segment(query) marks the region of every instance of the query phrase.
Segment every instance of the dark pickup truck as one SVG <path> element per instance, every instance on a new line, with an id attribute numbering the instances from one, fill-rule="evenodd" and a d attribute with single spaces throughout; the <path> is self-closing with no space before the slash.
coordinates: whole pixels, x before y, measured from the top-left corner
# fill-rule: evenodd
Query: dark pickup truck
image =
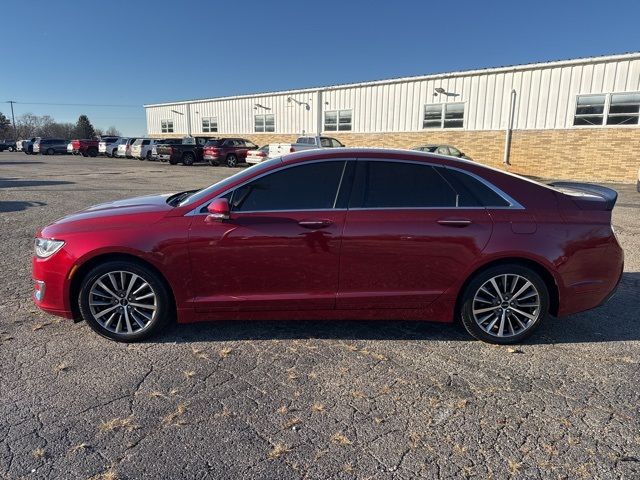
<path id="1" fill-rule="evenodd" d="M 175 165 L 179 163 L 189 166 L 197 162 L 203 162 L 203 148 L 206 143 L 214 137 L 187 137 L 182 140 L 182 143 L 169 145 L 167 144 L 160 144 L 157 148 L 157 156 L 168 156 L 170 165 Z"/>

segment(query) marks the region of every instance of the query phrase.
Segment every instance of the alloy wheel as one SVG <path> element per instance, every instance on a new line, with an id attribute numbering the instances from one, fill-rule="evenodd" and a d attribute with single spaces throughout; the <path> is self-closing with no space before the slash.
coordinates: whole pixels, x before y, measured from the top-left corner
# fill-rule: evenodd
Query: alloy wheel
<path id="1" fill-rule="evenodd" d="M 515 274 L 501 274 L 491 278 L 481 285 L 474 295 L 472 306 L 472 315 L 477 325 L 486 333 L 495 337 L 506 338 L 518 335 L 532 328 L 539 319 L 542 312 L 541 307 L 540 294 L 534 284 L 525 277 Z"/>
<path id="2" fill-rule="evenodd" d="M 89 299 L 88 304 L 92 316 L 104 329 L 112 333 L 125 336 L 139 333 L 147 329 L 154 323 L 158 309 L 158 299 L 156 293 L 149 283 L 142 277 L 132 272 L 120 270 L 109 272 L 101 276 L 93 283 L 89 292 Z"/>

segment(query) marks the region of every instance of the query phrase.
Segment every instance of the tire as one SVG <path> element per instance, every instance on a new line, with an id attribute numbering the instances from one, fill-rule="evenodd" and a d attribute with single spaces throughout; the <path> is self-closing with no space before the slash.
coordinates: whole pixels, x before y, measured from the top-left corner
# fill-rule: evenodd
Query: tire
<path id="1" fill-rule="evenodd" d="M 517 343 L 531 336 L 548 315 L 549 305 L 549 292 L 543 279 L 532 269 L 516 264 L 508 264 L 489 268 L 475 275 L 464 290 L 460 305 L 460 311 L 462 322 L 466 330 L 475 338 L 489 343 L 500 344 L 510 344 Z"/>
<path id="2" fill-rule="evenodd" d="M 185 153 L 182 158 L 182 163 L 186 166 L 192 166 L 195 160 L 195 158 L 193 154 L 191 153 Z"/>
<path id="3" fill-rule="evenodd" d="M 148 161 L 152 161 L 152 155 L 151 151 L 148 151 L 146 155 L 146 160 Z"/>
<path id="4" fill-rule="evenodd" d="M 215 160 L 212 159 L 208 161 L 210 166 L 219 166 L 219 162 Z"/>
<path id="5" fill-rule="evenodd" d="M 95 267 L 86 274 L 82 281 L 78 301 L 82 317 L 95 332 L 104 337 L 121 342 L 136 342 L 150 337 L 164 328 L 171 318 L 172 308 L 171 296 L 164 282 L 155 272 L 145 265 L 130 261 L 109 261 Z M 126 290 L 130 290 L 130 296 L 126 297 Z M 129 305 L 129 300 L 137 306 Z M 137 291 L 138 297 L 134 296 Z"/>
<path id="6" fill-rule="evenodd" d="M 88 153 L 88 156 L 93 158 L 97 156 L 98 153 L 97 150 L 92 148 L 93 149 L 89 149 L 87 153 Z"/>
<path id="7" fill-rule="evenodd" d="M 237 166 L 238 162 L 237 156 L 234 154 L 228 154 L 226 158 L 226 163 L 227 167 L 233 168 Z"/>
<path id="8" fill-rule="evenodd" d="M 55 150 L 51 148 L 50 148 L 46 150 L 46 154 L 49 155 L 55 155 Z"/>
<path id="9" fill-rule="evenodd" d="M 116 158 L 117 150 L 118 149 L 113 149 L 111 155 L 112 158 Z"/>
<path id="10" fill-rule="evenodd" d="M 89 156 L 87 152 L 81 152 L 81 154 L 83 157 L 87 157 Z"/>

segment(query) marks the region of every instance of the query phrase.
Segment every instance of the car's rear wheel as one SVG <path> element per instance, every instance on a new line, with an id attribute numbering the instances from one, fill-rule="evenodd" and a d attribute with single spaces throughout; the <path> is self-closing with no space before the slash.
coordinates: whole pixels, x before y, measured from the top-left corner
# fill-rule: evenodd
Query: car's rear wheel
<path id="1" fill-rule="evenodd" d="M 170 295 L 164 283 L 153 270 L 141 264 L 124 261 L 110 261 L 93 268 L 83 279 L 78 300 L 82 316 L 89 326 L 100 335 L 120 342 L 133 342 L 147 338 L 158 332 L 167 324 L 170 317 Z"/>
<path id="2" fill-rule="evenodd" d="M 503 344 L 517 343 L 529 337 L 548 315 L 549 303 L 549 294 L 545 283 L 535 271 L 521 265 L 513 264 L 492 267 L 479 273 L 473 278 L 464 291 L 461 304 L 461 315 L 463 324 L 468 332 L 476 338 L 490 343 Z"/>
<path id="3" fill-rule="evenodd" d="M 191 153 L 185 153 L 182 158 L 182 159 L 184 165 L 189 166 L 193 165 L 195 158 L 193 154 Z"/>
<path id="4" fill-rule="evenodd" d="M 151 161 L 152 159 L 152 153 L 153 152 L 149 151 L 146 153 L 146 157 L 145 157 L 147 161 Z"/>
<path id="5" fill-rule="evenodd" d="M 46 154 L 49 155 L 54 155 L 55 153 L 54 149 L 50 148 L 46 150 Z"/>
<path id="6" fill-rule="evenodd" d="M 237 166 L 238 162 L 237 157 L 235 154 L 228 154 L 226 158 L 226 162 L 227 166 L 232 168 Z"/>

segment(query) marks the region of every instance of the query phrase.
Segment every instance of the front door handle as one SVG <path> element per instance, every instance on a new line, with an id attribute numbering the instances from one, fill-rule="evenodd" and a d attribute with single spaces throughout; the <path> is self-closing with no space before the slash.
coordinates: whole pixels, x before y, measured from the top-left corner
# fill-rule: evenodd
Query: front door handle
<path id="1" fill-rule="evenodd" d="M 301 227 L 311 229 L 318 229 L 325 228 L 333 224 L 332 220 L 324 219 L 311 219 L 307 220 L 302 220 L 298 222 Z"/>
<path id="2" fill-rule="evenodd" d="M 440 225 L 459 228 L 466 227 L 472 223 L 472 221 L 468 219 L 456 218 L 447 218 L 438 220 L 437 221 Z"/>

